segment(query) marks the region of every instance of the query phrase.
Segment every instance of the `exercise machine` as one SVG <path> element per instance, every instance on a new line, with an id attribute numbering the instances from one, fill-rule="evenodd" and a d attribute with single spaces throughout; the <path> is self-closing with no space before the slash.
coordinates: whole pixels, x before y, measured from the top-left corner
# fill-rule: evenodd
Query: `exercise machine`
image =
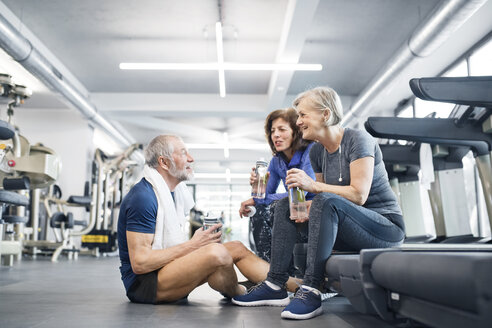
<path id="1" fill-rule="evenodd" d="M 386 320 L 394 320 L 400 317 L 409 318 L 434 327 L 489 327 L 492 320 L 492 245 L 485 243 L 453 244 L 408 244 L 388 249 L 361 250 L 360 255 L 343 255 L 331 256 L 326 264 L 326 273 L 330 287 L 344 294 L 356 309 L 364 313 L 374 313 Z M 468 107 L 459 119 L 412 119 L 390 118 L 368 118 L 368 124 L 387 138 L 403 139 L 471 148 L 477 160 L 486 200 L 490 195 L 488 185 L 490 185 L 490 138 L 484 131 L 490 119 L 490 108 L 492 104 L 492 77 L 469 77 L 467 78 L 437 78 L 412 80 L 411 85 L 417 84 L 418 88 L 412 87 L 416 96 L 420 95 L 416 90 L 424 90 L 426 99 L 454 102 Z M 416 127 L 425 127 L 418 140 L 414 140 L 413 132 Z M 433 89 L 439 94 L 434 96 Z M 404 139 L 400 136 L 408 134 Z"/>

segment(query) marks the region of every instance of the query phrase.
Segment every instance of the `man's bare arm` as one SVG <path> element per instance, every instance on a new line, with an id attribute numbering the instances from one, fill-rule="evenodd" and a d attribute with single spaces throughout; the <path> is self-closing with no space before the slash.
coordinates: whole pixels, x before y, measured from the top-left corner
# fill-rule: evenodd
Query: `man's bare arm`
<path id="1" fill-rule="evenodd" d="M 221 223 L 204 231 L 201 229 L 197 230 L 192 238 L 186 242 L 166 249 L 152 250 L 152 243 L 155 234 L 142 233 L 129 231 L 126 232 L 130 260 L 133 272 L 136 274 L 143 274 L 157 270 L 163 267 L 170 262 L 176 259 L 194 251 L 205 245 L 220 241 L 221 232 L 213 233 L 216 229 L 221 227 Z"/>

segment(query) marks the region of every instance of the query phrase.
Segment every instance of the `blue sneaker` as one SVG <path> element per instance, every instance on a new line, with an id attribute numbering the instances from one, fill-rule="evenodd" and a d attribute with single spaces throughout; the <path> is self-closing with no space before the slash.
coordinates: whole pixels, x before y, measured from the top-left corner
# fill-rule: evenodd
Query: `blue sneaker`
<path id="1" fill-rule="evenodd" d="M 281 317 L 287 319 L 296 319 L 300 320 L 305 319 L 309 319 L 319 315 L 323 313 L 321 302 L 321 295 L 313 291 L 309 291 L 301 286 L 288 306 L 287 305 L 281 314 Z"/>
<path id="2" fill-rule="evenodd" d="M 252 288 L 244 295 L 235 296 L 232 300 L 234 304 L 242 306 L 285 306 L 289 304 L 290 300 L 287 293 L 286 289 L 282 288 L 279 290 L 275 290 L 271 288 L 264 282 Z"/>

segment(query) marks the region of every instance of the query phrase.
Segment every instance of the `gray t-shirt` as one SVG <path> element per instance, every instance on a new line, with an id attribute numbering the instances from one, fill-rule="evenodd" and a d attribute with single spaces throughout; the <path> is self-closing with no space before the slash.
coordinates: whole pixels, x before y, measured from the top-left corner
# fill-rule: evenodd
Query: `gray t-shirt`
<path id="1" fill-rule="evenodd" d="M 388 214 L 397 214 L 401 215 L 401 211 L 395 195 L 390 186 L 384 164 L 381 151 L 379 146 L 375 139 L 366 132 L 361 130 L 345 128 L 341 144 L 338 150 L 330 154 L 321 144 L 317 143 L 313 146 L 310 152 L 310 158 L 313 169 L 315 173 L 323 173 L 324 182 L 331 185 L 350 185 L 350 163 L 358 159 L 366 157 L 374 157 L 374 171 L 373 178 L 368 198 L 363 206 L 376 212 L 383 215 Z M 339 180 L 341 174 L 342 181 Z"/>

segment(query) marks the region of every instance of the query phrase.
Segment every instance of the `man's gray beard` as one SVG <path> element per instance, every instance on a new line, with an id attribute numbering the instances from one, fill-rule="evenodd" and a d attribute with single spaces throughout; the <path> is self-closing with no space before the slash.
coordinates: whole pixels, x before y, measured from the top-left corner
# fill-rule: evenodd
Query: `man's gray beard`
<path id="1" fill-rule="evenodd" d="M 169 171 L 171 175 L 181 182 L 183 181 L 187 181 L 193 179 L 193 171 L 191 172 L 187 172 L 185 167 L 183 170 L 178 170 L 176 167 L 175 163 L 172 161 L 171 162 L 171 166 Z"/>

